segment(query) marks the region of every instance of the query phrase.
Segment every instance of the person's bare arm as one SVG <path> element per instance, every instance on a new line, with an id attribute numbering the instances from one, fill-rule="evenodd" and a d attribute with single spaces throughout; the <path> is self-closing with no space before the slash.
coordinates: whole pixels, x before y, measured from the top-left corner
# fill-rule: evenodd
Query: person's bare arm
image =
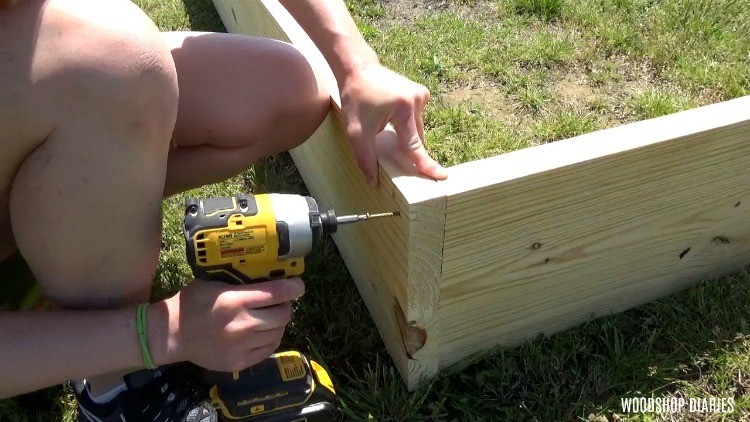
<path id="1" fill-rule="evenodd" d="M 377 158 L 375 150 L 375 137 L 390 122 L 398 135 L 400 147 L 422 174 L 437 179 L 444 179 L 448 176 L 446 170 L 429 156 L 423 146 L 424 132 L 422 113 L 430 95 L 427 88 L 389 70 L 381 65 L 376 54 L 361 35 L 342 0 L 279 0 L 303 28 L 324 55 L 336 77 L 342 100 L 342 110 L 348 135 L 353 145 L 359 166 L 371 185 L 377 185 Z"/>
<path id="2" fill-rule="evenodd" d="M 69 379 L 80 378 L 130 368 L 136 368 L 143 365 L 135 326 L 135 308 L 93 311 L 0 312 L 0 375 L 0 399 L 58 384 Z M 166 335 L 164 316 L 159 312 L 149 312 L 149 332 L 152 339 L 163 339 Z M 166 360 L 164 348 L 158 347 L 153 351 L 160 361 Z M 161 340 L 152 344 L 164 344 Z"/>
<path id="3" fill-rule="evenodd" d="M 278 346 L 291 315 L 291 301 L 304 294 L 304 285 L 299 277 L 240 286 L 196 280 L 184 287 L 173 297 L 150 305 L 147 314 L 149 348 L 156 366 L 188 360 L 207 369 L 230 372 L 242 370 L 269 356 Z M 68 380 L 124 370 L 136 370 L 144 367 L 140 344 L 135 325 L 136 308 L 108 310 L 0 312 L 0 399 L 59 384 Z"/>
<path id="4" fill-rule="evenodd" d="M 380 63 L 376 54 L 360 34 L 343 1 L 339 0 L 316 1 L 312 0 L 281 0 L 281 2 L 314 41 L 328 62 L 341 87 L 346 84 L 347 79 L 366 67 L 371 65 Z"/>

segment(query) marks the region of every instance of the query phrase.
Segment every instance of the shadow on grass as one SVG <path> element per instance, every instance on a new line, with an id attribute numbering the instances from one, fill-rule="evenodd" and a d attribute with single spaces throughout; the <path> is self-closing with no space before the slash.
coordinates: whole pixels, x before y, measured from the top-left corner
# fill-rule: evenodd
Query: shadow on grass
<path id="1" fill-rule="evenodd" d="M 208 0 L 182 0 L 185 6 L 185 10 L 188 16 L 191 30 L 198 31 L 221 32 L 227 32 L 218 13 L 212 1 Z"/>

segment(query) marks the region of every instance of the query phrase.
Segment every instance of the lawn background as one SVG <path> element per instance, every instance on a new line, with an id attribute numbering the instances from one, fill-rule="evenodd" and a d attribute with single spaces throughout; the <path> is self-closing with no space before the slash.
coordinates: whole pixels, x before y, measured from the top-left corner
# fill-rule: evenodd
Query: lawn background
<path id="1" fill-rule="evenodd" d="M 747 1 L 651 0 L 576 1 L 550 0 L 507 0 L 403 1 L 347 0 L 361 31 L 387 65 L 428 86 L 433 96 L 425 113 L 428 149 L 444 164 L 450 165 L 747 94 L 750 89 L 750 6 Z M 372 321 L 330 239 L 309 259 L 305 296 L 295 304 L 295 315 L 283 342 L 321 360 L 331 371 L 342 399 L 339 416 L 344 420 L 428 420 L 747 420 L 750 416 L 748 371 L 750 367 L 749 317 L 750 279 L 747 272 L 705 282 L 695 288 L 615 316 L 601 318 L 549 338 L 539 338 L 512 350 L 494 350 L 459 363 L 413 394 L 405 391 Z M 168 295 L 189 279 L 180 227 L 184 197 L 223 195 L 249 191 L 307 193 L 288 155 L 280 154 L 252 167 L 233 179 L 166 199 L 162 206 L 164 217 L 163 245 L 155 278 L 154 300 Z M 622 415 L 620 397 L 645 396 L 734 397 L 736 411 L 729 415 Z M 136 0 L 162 30 L 224 31 L 211 3 L 206 0 Z M 0 421 L 74 419 L 73 402 L 69 387 L 60 387 L 0 402 Z"/>

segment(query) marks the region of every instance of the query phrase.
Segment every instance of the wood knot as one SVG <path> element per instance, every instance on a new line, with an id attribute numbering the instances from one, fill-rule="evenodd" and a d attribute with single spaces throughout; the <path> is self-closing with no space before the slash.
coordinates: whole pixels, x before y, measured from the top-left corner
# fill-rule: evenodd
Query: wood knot
<path id="1" fill-rule="evenodd" d="M 714 237 L 710 242 L 716 245 L 726 245 L 731 243 L 730 239 L 728 237 L 721 235 Z"/>
<path id="2" fill-rule="evenodd" d="M 537 250 L 541 249 L 542 245 L 541 243 L 537 242 L 533 243 L 531 246 L 532 251 L 533 250 Z"/>
<path id="3" fill-rule="evenodd" d="M 418 327 L 415 321 L 407 321 L 403 312 L 397 300 L 394 297 L 394 312 L 405 350 L 407 356 L 411 359 L 413 355 L 424 347 L 427 339 L 427 332 L 422 328 Z"/>

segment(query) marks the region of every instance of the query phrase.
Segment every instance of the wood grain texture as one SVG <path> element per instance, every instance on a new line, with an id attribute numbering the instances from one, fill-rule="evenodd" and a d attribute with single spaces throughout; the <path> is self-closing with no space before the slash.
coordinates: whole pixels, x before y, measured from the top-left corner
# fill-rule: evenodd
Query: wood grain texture
<path id="1" fill-rule="evenodd" d="M 402 332 L 408 357 L 412 359 L 407 379 L 407 386 L 413 390 L 424 381 L 437 375 L 439 368 L 439 358 L 441 342 L 439 335 L 439 316 L 438 311 L 440 291 L 439 284 L 442 272 L 446 209 L 446 196 L 410 205 L 410 216 L 408 274 L 408 314 L 411 332 L 407 333 Z M 407 341 L 416 336 L 416 341 L 411 344 Z"/>
<path id="2" fill-rule="evenodd" d="M 378 189 L 372 189 L 367 186 L 358 168 L 343 128 L 336 82 L 328 64 L 310 39 L 277 0 L 213 0 L 228 32 L 275 39 L 292 44 L 306 57 L 332 98 L 331 112 L 312 137 L 290 153 L 310 192 L 325 209 L 334 208 L 339 215 L 346 213 L 399 211 L 399 218 L 379 219 L 360 224 L 341 227 L 334 236 L 334 240 L 359 290 L 398 369 L 409 388 L 414 388 L 419 380 L 437 373 L 436 311 L 439 292 L 436 274 L 442 262 L 441 258 L 445 200 L 431 198 L 437 182 L 416 175 L 414 166 L 395 158 L 396 135 L 390 126 L 378 136 L 377 143 L 380 166 Z M 420 266 L 417 273 L 409 266 L 410 261 Z"/>
<path id="3" fill-rule="evenodd" d="M 619 312 L 674 292 L 702 279 L 738 270 L 750 262 L 750 96 L 670 116 L 590 134 L 572 140 L 491 158 L 488 162 L 464 165 L 463 174 L 453 178 L 448 198 L 440 302 L 440 367 L 494 345 L 513 346 L 540 333 L 552 334 L 599 315 Z M 477 183 L 477 175 L 488 165 L 497 170 Z M 467 182 L 459 188 L 461 176 Z"/>

